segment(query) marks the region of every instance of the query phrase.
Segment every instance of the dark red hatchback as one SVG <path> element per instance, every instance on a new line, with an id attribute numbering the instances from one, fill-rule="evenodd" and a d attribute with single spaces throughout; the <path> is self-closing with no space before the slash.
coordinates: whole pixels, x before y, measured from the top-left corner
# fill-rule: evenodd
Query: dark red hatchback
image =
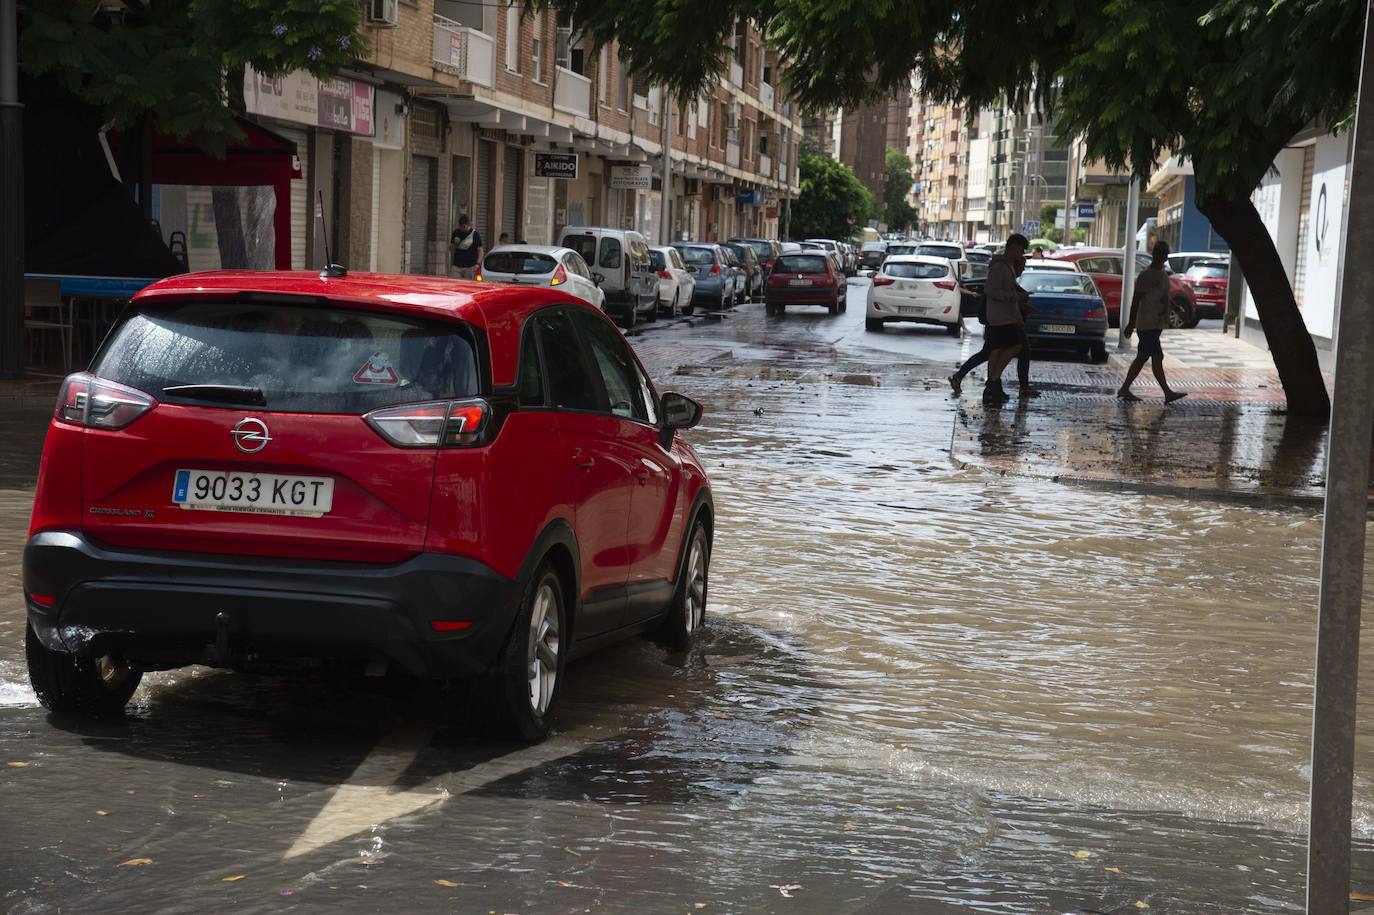
<path id="1" fill-rule="evenodd" d="M 24 564 L 29 675 L 42 704 L 56 712 L 99 713 L 123 708 L 145 671 L 200 664 L 240 669 L 298 659 L 343 659 L 439 681 L 474 681 L 506 731 L 528 740 L 547 734 L 568 658 L 650 629 L 682 649 L 703 621 L 715 513 L 705 472 L 679 431 L 699 422 L 701 406 L 679 394 L 659 395 L 625 339 L 601 312 L 564 293 L 406 276 L 223 272 L 178 277 L 155 284 L 137 296 L 87 371 L 66 379 L 45 444 Z"/>
<path id="2" fill-rule="evenodd" d="M 845 310 L 847 291 L 847 281 L 826 251 L 817 250 L 801 253 L 781 254 L 775 261 L 773 270 L 768 277 L 765 294 L 766 312 L 771 315 L 782 315 L 789 305 L 815 305 L 825 307 L 833 315 Z"/>

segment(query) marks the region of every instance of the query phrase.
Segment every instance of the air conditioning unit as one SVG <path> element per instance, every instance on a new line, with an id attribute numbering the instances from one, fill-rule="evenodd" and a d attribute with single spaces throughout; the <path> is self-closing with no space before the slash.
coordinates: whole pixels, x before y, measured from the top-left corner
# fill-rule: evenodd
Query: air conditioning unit
<path id="1" fill-rule="evenodd" d="M 392 28 L 397 27 L 399 23 L 398 16 L 398 8 L 399 0 L 367 0 L 365 18 L 367 23 L 374 26 Z"/>

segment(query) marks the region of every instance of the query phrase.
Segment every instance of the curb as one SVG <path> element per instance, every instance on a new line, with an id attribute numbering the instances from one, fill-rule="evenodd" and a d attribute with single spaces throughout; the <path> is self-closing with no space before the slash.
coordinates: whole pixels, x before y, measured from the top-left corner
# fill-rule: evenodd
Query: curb
<path id="1" fill-rule="evenodd" d="M 952 447 L 949 453 L 951 462 L 956 469 L 993 475 L 1005 478 L 1030 479 L 1100 491 L 1131 493 L 1145 495 L 1161 495 L 1184 500 L 1250 505 L 1273 509 L 1320 509 L 1324 507 L 1325 496 L 1252 492 L 1233 490 L 1221 490 L 1176 484 L 1094 478 L 1073 474 L 1043 474 L 1011 469 L 994 467 L 978 462 L 966 461 L 956 456 Z"/>

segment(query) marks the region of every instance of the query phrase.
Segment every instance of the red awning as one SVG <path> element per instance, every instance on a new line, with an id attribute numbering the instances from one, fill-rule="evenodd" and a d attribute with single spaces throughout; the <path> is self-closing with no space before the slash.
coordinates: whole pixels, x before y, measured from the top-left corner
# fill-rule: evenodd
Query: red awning
<path id="1" fill-rule="evenodd" d="M 227 144 L 222 158 L 209 153 L 189 139 L 183 140 L 168 134 L 156 134 L 154 138 L 152 170 L 153 183 L 216 186 L 232 185 L 236 186 L 269 185 L 302 177 L 296 144 L 247 119 L 240 117 L 235 122 L 245 136 Z"/>

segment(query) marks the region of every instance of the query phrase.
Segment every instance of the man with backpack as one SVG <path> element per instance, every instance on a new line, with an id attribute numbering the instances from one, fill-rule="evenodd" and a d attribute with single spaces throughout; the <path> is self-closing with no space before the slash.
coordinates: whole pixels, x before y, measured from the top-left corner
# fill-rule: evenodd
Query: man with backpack
<path id="1" fill-rule="evenodd" d="M 1028 307 L 1029 295 L 1014 282 L 1025 269 L 1026 238 L 1018 232 L 1007 241 L 1006 254 L 995 257 L 989 262 L 989 273 L 984 292 L 978 298 L 978 319 L 984 326 L 988 324 L 988 285 L 992 280 L 993 264 L 1001 260 L 1003 267 L 1011 267 L 1011 282 L 1017 301 L 1018 318 L 1023 319 Z M 987 362 L 995 348 L 993 341 L 996 336 L 985 331 L 983 348 L 968 359 L 947 379 L 956 397 L 962 394 L 962 381 L 971 370 Z M 1022 321 L 1018 320 L 1020 348 L 1016 353 L 1019 397 L 1030 398 L 1039 396 L 1039 391 L 1032 386 L 1029 379 L 1030 355 Z M 996 381 L 994 390 L 1005 400 L 1006 396 L 1001 387 L 999 371 L 995 377 L 989 370 L 988 381 L 989 387 Z M 999 282 L 1005 282 L 1006 278 L 999 275 Z M 1013 254 L 1014 244 L 1019 249 Z"/>

